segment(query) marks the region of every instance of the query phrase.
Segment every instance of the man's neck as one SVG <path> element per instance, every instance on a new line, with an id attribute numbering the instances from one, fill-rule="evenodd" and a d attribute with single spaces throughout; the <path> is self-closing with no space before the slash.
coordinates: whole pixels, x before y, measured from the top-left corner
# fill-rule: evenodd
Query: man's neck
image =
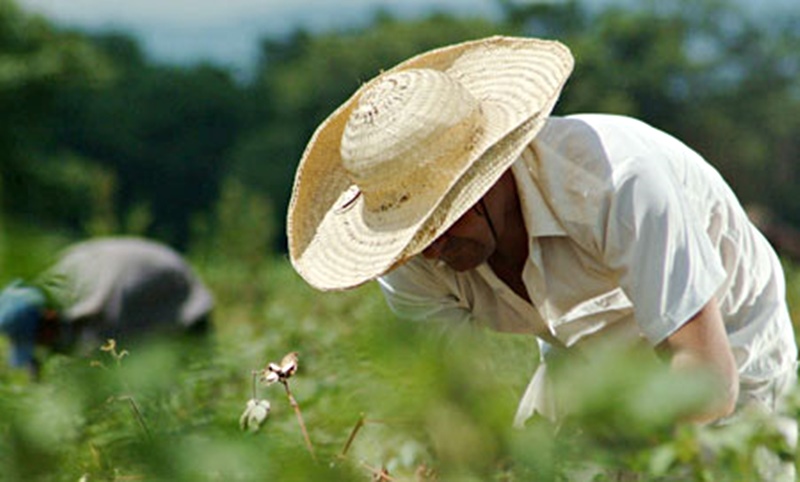
<path id="1" fill-rule="evenodd" d="M 496 249 L 487 262 L 497 276 L 512 288 L 515 292 L 526 300 L 530 301 L 522 280 L 522 272 L 528 256 L 529 243 L 516 186 L 510 171 L 502 182 L 502 192 L 496 194 L 502 196 L 501 202 L 496 205 L 501 209 L 495 209 L 495 215 L 502 216 L 499 230 L 496 234 Z"/>

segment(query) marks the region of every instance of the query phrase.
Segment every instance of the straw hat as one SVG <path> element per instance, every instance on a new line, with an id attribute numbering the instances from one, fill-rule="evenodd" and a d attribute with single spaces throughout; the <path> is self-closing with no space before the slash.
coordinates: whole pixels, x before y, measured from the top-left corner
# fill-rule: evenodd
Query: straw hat
<path id="1" fill-rule="evenodd" d="M 497 36 L 436 49 L 411 58 L 366 83 L 318 127 L 303 154 L 296 175 L 287 221 L 290 259 L 297 272 L 311 285 L 322 290 L 348 289 L 375 278 L 423 250 L 484 195 L 540 131 L 573 67 L 573 59 L 567 47 L 555 41 Z"/>

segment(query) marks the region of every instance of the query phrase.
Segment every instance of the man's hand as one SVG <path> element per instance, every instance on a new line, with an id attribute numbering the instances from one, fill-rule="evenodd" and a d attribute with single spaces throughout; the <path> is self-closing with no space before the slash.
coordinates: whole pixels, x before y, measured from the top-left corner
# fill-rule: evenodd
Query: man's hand
<path id="1" fill-rule="evenodd" d="M 699 370 L 704 370 L 712 374 L 719 383 L 717 394 L 707 409 L 690 417 L 688 420 L 699 423 L 707 423 L 729 415 L 733 412 L 738 395 L 739 385 L 738 372 L 716 299 L 712 299 L 702 309 L 685 324 L 663 342 L 659 347 L 664 349 L 671 355 L 671 368 L 677 372 L 693 373 Z"/>

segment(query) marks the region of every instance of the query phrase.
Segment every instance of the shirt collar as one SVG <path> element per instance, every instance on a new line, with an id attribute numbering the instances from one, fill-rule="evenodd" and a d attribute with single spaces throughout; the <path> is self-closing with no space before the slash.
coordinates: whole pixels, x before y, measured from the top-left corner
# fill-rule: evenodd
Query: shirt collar
<path id="1" fill-rule="evenodd" d="M 522 153 L 519 158 L 511 167 L 514 176 L 522 209 L 522 214 L 528 233 L 529 237 L 563 236 L 567 234 L 563 227 L 553 213 L 538 184 L 538 160 L 532 143 Z"/>

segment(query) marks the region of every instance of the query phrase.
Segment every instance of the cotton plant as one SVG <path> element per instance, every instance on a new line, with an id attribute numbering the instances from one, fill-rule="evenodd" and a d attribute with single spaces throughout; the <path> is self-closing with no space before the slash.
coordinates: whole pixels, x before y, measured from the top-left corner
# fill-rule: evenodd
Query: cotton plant
<path id="1" fill-rule="evenodd" d="M 299 354 L 293 351 L 287 354 L 278 362 L 268 362 L 263 369 L 252 371 L 252 397 L 247 403 L 244 411 L 240 417 L 240 426 L 243 431 L 258 432 L 266 422 L 271 412 L 271 401 L 258 397 L 258 386 L 269 387 L 278 384 L 283 385 L 288 399 L 297 417 L 304 439 L 306 447 L 312 458 L 316 461 L 316 456 L 304 422 L 300 407 L 293 395 L 290 388 L 290 379 L 297 374 L 299 366 Z M 363 427 L 369 424 L 386 424 L 382 421 L 368 419 L 365 414 L 361 414 L 350 433 L 338 458 L 343 459 L 348 458 L 348 452 L 357 436 Z M 395 480 L 389 473 L 390 468 L 383 464 L 377 467 L 369 466 L 363 461 L 359 464 L 371 474 L 372 480 L 379 481 L 388 481 Z M 419 481 L 438 480 L 438 476 L 435 470 L 423 464 L 416 467 L 415 478 Z"/>
<path id="2" fill-rule="evenodd" d="M 268 400 L 264 399 L 251 398 L 247 403 L 244 413 L 240 416 L 240 426 L 242 430 L 253 432 L 257 432 L 268 418 L 272 406 Z"/>
<path id="3" fill-rule="evenodd" d="M 240 419 L 240 427 L 244 430 L 252 432 L 258 431 L 268 418 L 271 408 L 271 404 L 268 400 L 259 398 L 257 391 L 257 380 L 266 386 L 278 383 L 283 385 L 289 401 L 295 412 L 303 434 L 306 446 L 310 454 L 315 458 L 313 447 L 307 432 L 300 408 L 290 389 L 289 380 L 298 370 L 298 352 L 290 352 L 283 357 L 279 363 L 269 361 L 264 369 L 253 371 L 253 391 L 252 398 L 247 402 L 245 410 Z"/>
<path id="4" fill-rule="evenodd" d="M 262 371 L 253 371 L 252 376 L 252 397 L 247 401 L 245 409 L 239 419 L 240 428 L 245 431 L 254 432 L 259 431 L 262 426 L 266 421 L 271 411 L 271 404 L 269 400 L 258 397 L 257 382 Z"/>
<path id="5" fill-rule="evenodd" d="M 265 383 L 268 386 L 278 382 L 287 385 L 288 379 L 295 374 L 298 368 L 298 352 L 291 352 L 284 356 L 279 364 L 269 362 L 265 368 L 259 372 L 261 381 Z"/>

